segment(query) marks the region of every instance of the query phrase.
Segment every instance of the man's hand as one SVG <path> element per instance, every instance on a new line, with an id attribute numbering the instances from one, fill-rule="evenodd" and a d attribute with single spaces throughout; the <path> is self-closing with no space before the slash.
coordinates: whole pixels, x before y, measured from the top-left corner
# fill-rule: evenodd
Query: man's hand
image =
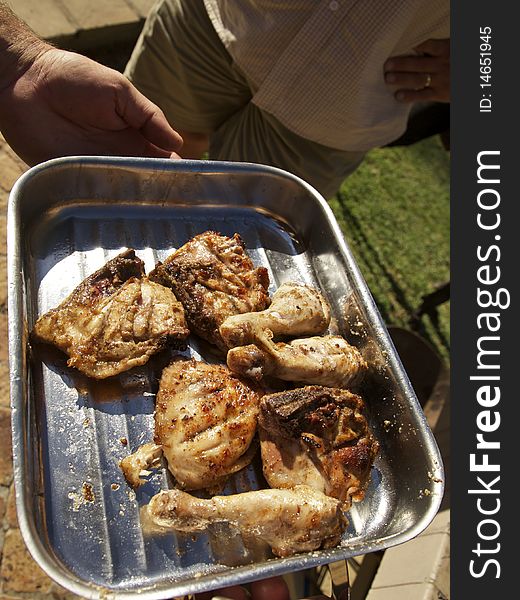
<path id="1" fill-rule="evenodd" d="M 450 39 L 429 39 L 415 48 L 417 55 L 409 56 L 396 56 L 387 60 L 384 66 L 384 73 L 385 81 L 394 91 L 394 95 L 397 101 L 406 103 L 422 101 L 450 102 Z"/>
<path id="2" fill-rule="evenodd" d="M 182 145 L 182 138 L 168 123 L 162 111 L 145 97 L 121 74 L 80 55 L 46 46 L 37 56 L 27 69 L 0 91 L 0 129 L 15 152 L 30 165 L 55 157 L 69 155 L 121 155 L 125 156 L 174 157 Z"/>

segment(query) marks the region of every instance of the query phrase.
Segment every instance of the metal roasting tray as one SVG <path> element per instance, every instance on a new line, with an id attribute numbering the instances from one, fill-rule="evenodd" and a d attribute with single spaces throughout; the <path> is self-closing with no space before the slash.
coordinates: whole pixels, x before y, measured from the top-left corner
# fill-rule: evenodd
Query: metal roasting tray
<path id="1" fill-rule="evenodd" d="M 279 169 L 246 163 L 86 157 L 55 159 L 26 171 L 11 190 L 8 213 L 9 297 L 9 341 L 14 473 L 19 524 L 26 545 L 40 566 L 58 583 L 84 598 L 161 599 L 219 588 L 312 567 L 400 544 L 419 534 L 436 515 L 443 495 L 443 468 L 438 448 L 379 314 L 332 213 L 324 199 L 309 184 Z M 94 382 L 67 367 L 64 355 L 31 346 L 28 335 L 37 317 L 58 304 L 80 281 L 126 247 L 134 248 L 149 269 L 194 235 L 209 229 L 242 236 L 254 263 L 269 268 L 271 294 L 283 281 L 293 280 L 319 287 L 331 304 L 333 316 L 331 331 L 341 333 L 361 351 L 372 367 L 361 390 L 368 406 L 370 423 L 381 445 L 365 500 L 353 506 L 349 514 L 350 524 L 338 547 L 279 559 L 260 548 L 246 547 L 233 529 L 220 525 L 200 534 L 154 535 L 140 519 L 140 510 L 159 489 L 172 485 L 164 467 L 135 492 L 128 487 L 117 464 L 124 456 L 152 438 L 154 401 L 160 365 L 156 361 L 103 383 Z M 232 478 L 224 493 L 265 487 L 258 462 Z M 207 347 L 192 339 L 185 354 L 214 361 Z"/>

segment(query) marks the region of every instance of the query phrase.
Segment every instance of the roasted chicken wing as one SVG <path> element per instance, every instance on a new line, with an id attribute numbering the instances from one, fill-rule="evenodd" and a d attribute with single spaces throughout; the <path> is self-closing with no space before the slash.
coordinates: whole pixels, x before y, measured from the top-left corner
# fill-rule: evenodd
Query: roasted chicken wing
<path id="1" fill-rule="evenodd" d="M 249 344 L 262 337 L 264 330 L 269 329 L 274 336 L 298 336 L 322 334 L 327 328 L 330 321 L 330 307 L 319 291 L 309 286 L 289 282 L 281 285 L 274 294 L 270 307 L 262 311 L 235 315 L 227 318 L 220 327 L 220 334 L 229 348 Z"/>
<path id="2" fill-rule="evenodd" d="M 284 557 L 297 553 L 336 546 L 347 523 L 338 501 L 306 486 L 296 486 L 289 490 L 267 489 L 226 496 L 215 496 L 209 499 L 200 499 L 178 490 L 163 491 L 152 498 L 147 508 L 147 513 L 153 523 L 161 528 L 187 532 L 204 530 L 210 523 L 226 521 L 238 527 L 243 536 L 254 536 L 267 542 L 276 556 Z"/>
<path id="3" fill-rule="evenodd" d="M 227 366 L 235 373 L 258 380 L 266 376 L 271 376 L 282 380 L 335 387 L 349 387 L 360 381 L 367 368 L 367 364 L 358 350 L 340 336 L 317 336 L 294 340 L 289 343 L 273 342 L 270 330 L 266 329 L 262 335 L 256 336 L 255 343 L 230 349 L 227 355 Z"/>
<path id="4" fill-rule="evenodd" d="M 55 345 L 69 356 L 68 365 L 76 368 L 92 378 L 101 379 L 118 374 L 133 367 L 145 364 L 151 356 L 164 348 L 170 343 L 184 341 L 189 335 L 184 316 L 184 310 L 170 289 L 148 280 L 144 275 L 144 265 L 132 250 L 127 250 L 116 257 L 82 282 L 59 306 L 40 317 L 34 326 L 33 335 L 34 339 Z"/>
<path id="5" fill-rule="evenodd" d="M 346 390 L 316 386 L 308 386 L 264 396 L 260 404 L 259 431 L 264 475 L 270 486 L 278 488 L 291 488 L 296 485 L 303 484 L 310 486 L 341 501 L 345 509 L 349 508 L 351 500 L 362 500 L 368 483 L 371 468 L 380 447 L 372 433 L 367 422 L 364 403 L 361 397 Z"/>
<path id="6" fill-rule="evenodd" d="M 119 464 L 127 481 L 133 488 L 137 488 L 144 483 L 143 476 L 148 475 L 150 469 L 160 465 L 160 460 L 162 456 L 162 447 L 152 442 L 141 446 L 133 453 L 124 458 Z"/>
<path id="7" fill-rule="evenodd" d="M 267 291 L 269 283 L 267 270 L 263 267 L 254 268 L 252 261 L 246 253 L 244 243 L 237 233 L 231 238 L 209 231 L 193 238 L 168 257 L 164 263 L 159 263 L 150 275 L 151 279 L 172 288 L 177 297 L 184 306 L 190 329 L 204 339 L 216 345 L 223 350 L 228 349 L 219 332 L 219 327 L 227 317 L 241 313 L 263 310 L 268 306 L 270 301 Z"/>
<path id="8" fill-rule="evenodd" d="M 251 443 L 255 434 L 261 393 L 259 388 L 242 380 L 222 365 L 212 365 L 193 360 L 177 360 L 163 370 L 157 395 L 155 415 L 155 444 L 161 447 L 169 468 L 179 486 L 186 489 L 208 489 L 221 485 L 228 476 L 249 464 L 256 448 Z M 150 464 L 133 458 L 144 458 L 143 452 L 139 450 L 126 459 L 120 464 L 130 485 L 140 484 L 138 471 Z M 149 457 L 153 460 L 154 446 L 149 445 Z"/>

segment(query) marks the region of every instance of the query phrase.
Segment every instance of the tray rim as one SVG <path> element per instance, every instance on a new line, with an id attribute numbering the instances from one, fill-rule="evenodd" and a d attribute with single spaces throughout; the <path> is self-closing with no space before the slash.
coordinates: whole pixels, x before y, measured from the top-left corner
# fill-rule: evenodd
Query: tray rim
<path id="1" fill-rule="evenodd" d="M 213 589 L 204 586 L 208 579 L 219 575 L 219 585 L 242 584 L 253 580 L 325 564 L 323 559 L 324 555 L 330 556 L 330 562 L 353 556 L 384 549 L 406 542 L 420 534 L 431 522 L 440 508 L 445 488 L 445 475 L 443 463 L 438 446 L 384 323 L 330 206 L 325 199 L 306 181 L 280 168 L 253 163 L 225 161 L 156 159 L 136 157 L 69 156 L 53 159 L 30 168 L 17 179 L 9 195 L 7 217 L 8 285 L 8 337 L 13 468 L 17 513 L 21 535 L 30 553 L 40 567 L 53 579 L 68 590 L 89 599 L 106 598 L 160 600 L 172 593 L 180 595 Z M 24 400 L 27 396 L 26 348 L 24 348 L 24 296 L 22 274 L 20 215 L 21 192 L 28 181 L 50 169 L 78 165 L 168 171 L 207 173 L 231 173 L 272 174 L 292 180 L 311 194 L 324 212 L 340 252 L 348 264 L 354 284 L 362 295 L 377 335 L 377 340 L 387 354 L 389 366 L 407 398 L 413 400 L 409 407 L 422 430 L 427 452 L 437 464 L 440 481 L 428 507 L 420 519 L 407 529 L 349 553 L 347 547 L 337 547 L 316 556 L 311 552 L 264 563 L 234 567 L 228 574 L 217 572 L 181 584 L 173 582 L 169 589 L 122 590 L 103 588 L 80 579 L 62 565 L 55 556 L 50 555 L 36 531 L 36 524 L 26 511 L 26 464 L 29 441 L 24 433 Z"/>

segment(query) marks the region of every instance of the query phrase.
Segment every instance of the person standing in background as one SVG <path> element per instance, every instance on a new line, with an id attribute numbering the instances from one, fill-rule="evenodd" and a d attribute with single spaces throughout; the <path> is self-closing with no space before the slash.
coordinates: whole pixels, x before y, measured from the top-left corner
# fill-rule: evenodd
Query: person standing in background
<path id="1" fill-rule="evenodd" d="M 183 158 L 200 158 L 207 151 L 210 159 L 257 162 L 281 167 L 305 179 L 327 197 L 335 193 L 342 182 L 361 162 L 367 151 L 386 144 L 399 137 L 406 128 L 411 103 L 420 100 L 448 101 L 449 97 L 449 0 L 364 0 L 333 0 L 325 2 L 310 0 L 243 0 L 161 0 L 150 13 L 125 72 L 134 85 L 162 109 L 184 138 Z"/>

